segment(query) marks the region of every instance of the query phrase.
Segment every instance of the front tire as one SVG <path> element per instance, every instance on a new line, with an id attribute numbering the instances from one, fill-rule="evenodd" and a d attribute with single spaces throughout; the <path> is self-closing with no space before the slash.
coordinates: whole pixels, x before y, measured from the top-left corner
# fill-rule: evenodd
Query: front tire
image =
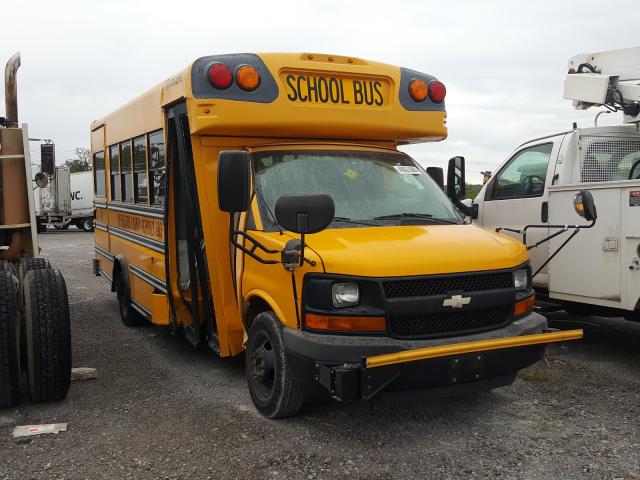
<path id="1" fill-rule="evenodd" d="M 304 397 L 304 386 L 293 378 L 292 372 L 286 358 L 282 332 L 282 325 L 273 312 L 264 312 L 257 315 L 250 328 L 246 356 L 246 372 L 249 389 L 252 400 L 259 412 L 269 418 L 281 418 L 295 415 L 300 411 Z"/>
<path id="2" fill-rule="evenodd" d="M 16 288 L 13 276 L 7 268 L 3 270 L 0 266 L 0 408 L 8 408 L 17 405 L 19 401 L 19 394 L 20 356 L 19 347 L 20 343 Z"/>
<path id="3" fill-rule="evenodd" d="M 69 309 L 66 285 L 61 273 L 53 269 L 30 270 L 23 280 L 23 290 L 28 382 L 30 397 L 35 402 L 59 401 L 65 397 L 70 387 L 71 369 L 71 339 Z"/>

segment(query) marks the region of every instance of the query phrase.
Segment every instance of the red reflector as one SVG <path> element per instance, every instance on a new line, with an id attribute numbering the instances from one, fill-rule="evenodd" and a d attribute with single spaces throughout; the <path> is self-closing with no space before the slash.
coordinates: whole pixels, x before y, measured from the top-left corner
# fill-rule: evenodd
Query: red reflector
<path id="1" fill-rule="evenodd" d="M 232 83 L 233 79 L 233 75 L 231 69 L 227 65 L 220 63 L 215 63 L 209 68 L 208 73 L 209 80 L 212 86 L 218 89 L 226 89 L 230 87 Z"/>
<path id="2" fill-rule="evenodd" d="M 428 91 L 428 95 L 432 102 L 436 103 L 440 103 L 444 101 L 446 94 L 446 88 L 443 83 L 438 81 L 434 81 L 429 84 Z"/>

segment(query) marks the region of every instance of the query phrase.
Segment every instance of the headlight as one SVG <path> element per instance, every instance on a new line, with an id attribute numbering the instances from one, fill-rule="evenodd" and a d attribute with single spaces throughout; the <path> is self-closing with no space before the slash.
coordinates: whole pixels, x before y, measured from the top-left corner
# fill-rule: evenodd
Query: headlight
<path id="1" fill-rule="evenodd" d="M 516 270 L 514 273 L 514 287 L 518 290 L 525 290 L 530 288 L 529 279 L 529 272 L 528 267 L 524 269 Z"/>
<path id="2" fill-rule="evenodd" d="M 359 288 L 357 284 L 353 283 L 339 283 L 332 286 L 332 302 L 335 307 L 341 307 L 354 306 L 359 303 Z"/>

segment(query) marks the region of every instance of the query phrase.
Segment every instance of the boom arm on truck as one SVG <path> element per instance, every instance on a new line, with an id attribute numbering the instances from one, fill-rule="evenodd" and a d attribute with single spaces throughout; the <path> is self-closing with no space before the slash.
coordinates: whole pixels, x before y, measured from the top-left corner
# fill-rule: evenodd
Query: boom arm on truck
<path id="1" fill-rule="evenodd" d="M 576 109 L 586 109 L 592 106 L 603 106 L 612 111 L 624 111 L 624 123 L 635 123 L 640 124 L 640 47 L 634 47 L 603 52 L 576 55 L 569 60 L 569 67 L 564 86 L 564 98 L 572 100 Z"/>

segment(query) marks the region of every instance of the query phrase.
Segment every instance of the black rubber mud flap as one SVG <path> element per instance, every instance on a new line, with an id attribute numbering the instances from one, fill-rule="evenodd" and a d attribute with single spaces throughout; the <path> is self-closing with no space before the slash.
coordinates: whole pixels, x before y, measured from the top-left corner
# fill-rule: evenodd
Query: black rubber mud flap
<path id="1" fill-rule="evenodd" d="M 29 270 L 24 279 L 23 286 L 25 337 L 27 356 L 27 372 L 30 397 L 35 402 L 57 401 L 65 397 L 70 387 L 71 367 L 71 338 L 68 299 L 65 281 L 60 272 L 54 269 Z"/>
<path id="2" fill-rule="evenodd" d="M 0 270 L 0 408 L 6 408 L 14 406 L 19 402 L 19 322 L 17 304 L 17 293 L 13 275 L 6 269 Z"/>

